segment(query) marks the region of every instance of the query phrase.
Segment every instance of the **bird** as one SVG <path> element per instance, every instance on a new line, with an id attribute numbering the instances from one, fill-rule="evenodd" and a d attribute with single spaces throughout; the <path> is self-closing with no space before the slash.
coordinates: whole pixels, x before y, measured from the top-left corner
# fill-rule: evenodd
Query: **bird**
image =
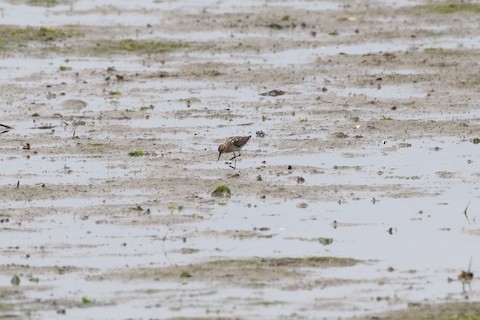
<path id="1" fill-rule="evenodd" d="M 233 153 L 233 157 L 229 159 L 231 160 L 235 160 L 235 165 L 232 167 L 231 165 L 229 166 L 235 169 L 236 165 L 236 158 L 240 156 L 240 151 L 243 147 L 249 140 L 252 136 L 232 136 L 234 137 L 229 137 L 225 139 L 223 143 L 219 145 L 218 149 L 219 155 L 217 161 L 220 160 L 221 155 L 224 153 Z M 238 151 L 238 155 L 234 153 Z"/>

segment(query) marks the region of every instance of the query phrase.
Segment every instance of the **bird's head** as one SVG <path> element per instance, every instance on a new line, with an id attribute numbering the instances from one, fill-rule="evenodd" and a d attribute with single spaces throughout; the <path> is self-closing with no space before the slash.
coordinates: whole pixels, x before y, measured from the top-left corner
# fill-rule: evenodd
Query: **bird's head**
<path id="1" fill-rule="evenodd" d="M 218 149 L 219 155 L 217 161 L 219 160 L 222 153 L 224 153 L 225 147 L 223 144 L 219 146 Z"/>

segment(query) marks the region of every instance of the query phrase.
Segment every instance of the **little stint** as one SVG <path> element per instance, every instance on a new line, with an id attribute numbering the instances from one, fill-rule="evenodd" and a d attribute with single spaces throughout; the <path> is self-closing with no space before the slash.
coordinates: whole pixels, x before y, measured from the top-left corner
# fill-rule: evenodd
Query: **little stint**
<path id="1" fill-rule="evenodd" d="M 236 158 L 240 156 L 241 156 L 240 151 L 243 147 L 249 140 L 252 136 L 233 136 L 235 137 L 230 137 L 226 139 L 225 140 L 218 148 L 219 154 L 217 162 L 220 158 L 221 154 L 226 153 L 233 153 L 233 157 L 229 159 L 231 160 L 235 160 L 235 165 L 233 166 L 229 165 L 235 169 L 236 165 Z M 238 155 L 234 153 L 238 151 Z"/>

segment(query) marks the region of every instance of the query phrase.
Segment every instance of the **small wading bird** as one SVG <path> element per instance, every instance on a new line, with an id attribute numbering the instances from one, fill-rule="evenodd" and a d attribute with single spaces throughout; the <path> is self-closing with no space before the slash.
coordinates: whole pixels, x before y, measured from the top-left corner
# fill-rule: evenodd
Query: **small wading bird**
<path id="1" fill-rule="evenodd" d="M 252 136 L 236 136 L 232 137 L 229 137 L 218 147 L 219 155 L 217 162 L 219 160 L 222 153 L 233 153 L 233 157 L 229 159 L 235 161 L 233 167 L 230 163 L 230 167 L 234 169 L 236 168 L 236 158 L 240 156 L 240 151 L 244 145 L 248 142 L 251 137 Z M 234 153 L 238 151 L 238 155 Z"/>
<path id="2" fill-rule="evenodd" d="M 471 270 L 472 258 L 470 258 L 470 261 L 469 266 L 467 271 L 462 270 L 458 276 L 457 276 L 457 280 L 461 282 L 462 284 L 462 292 L 466 292 L 465 288 L 465 284 L 466 284 L 470 287 L 469 288 L 471 292 L 471 283 L 473 279 L 474 275 L 472 271 Z M 448 282 L 451 282 L 456 280 L 456 279 L 448 278 Z"/>

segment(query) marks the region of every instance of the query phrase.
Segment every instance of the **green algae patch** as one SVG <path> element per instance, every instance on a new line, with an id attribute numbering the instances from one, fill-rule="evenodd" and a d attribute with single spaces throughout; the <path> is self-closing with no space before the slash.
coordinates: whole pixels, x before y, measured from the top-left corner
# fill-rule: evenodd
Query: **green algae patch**
<path id="1" fill-rule="evenodd" d="M 109 40 L 100 42 L 92 49 L 94 53 L 162 53 L 170 52 L 179 49 L 188 47 L 188 44 L 180 42 L 158 41 L 142 40 L 124 39 L 122 40 Z"/>
<path id="2" fill-rule="evenodd" d="M 467 12 L 480 13 L 480 6 L 479 4 L 467 3 L 441 3 L 437 4 L 431 4 L 419 7 L 421 8 L 431 12 L 446 14 L 458 12 Z"/>
<path id="3" fill-rule="evenodd" d="M 4 26 L 0 26 L 0 43 L 2 46 L 9 45 L 21 45 L 27 42 L 49 42 L 58 41 L 73 37 L 83 36 L 84 35 L 73 27 L 65 28 L 41 27 L 19 27 L 2 25 Z"/>
<path id="4" fill-rule="evenodd" d="M 44 7 L 51 7 L 60 4 L 60 1 L 56 0 L 30 0 L 26 3 L 31 6 Z"/>
<path id="5" fill-rule="evenodd" d="M 216 187 L 216 189 L 211 193 L 212 197 L 230 197 L 231 195 L 231 191 L 229 187 L 225 184 L 221 184 Z"/>
<path id="6" fill-rule="evenodd" d="M 59 68 L 59 71 L 71 71 L 72 69 L 72 67 L 66 66 L 61 65 Z"/>
<path id="7" fill-rule="evenodd" d="M 128 155 L 134 157 L 151 156 L 156 156 L 158 155 L 154 152 L 147 152 L 139 150 L 134 150 L 136 151 L 129 152 Z"/>

